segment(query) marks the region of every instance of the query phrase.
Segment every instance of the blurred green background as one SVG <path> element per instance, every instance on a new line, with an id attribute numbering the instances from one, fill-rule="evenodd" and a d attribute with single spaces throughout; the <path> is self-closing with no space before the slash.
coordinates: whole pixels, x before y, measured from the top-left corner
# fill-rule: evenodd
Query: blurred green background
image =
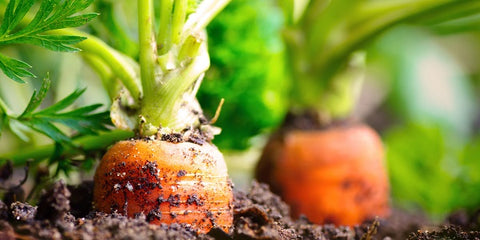
<path id="1" fill-rule="evenodd" d="M 378 130 L 384 141 L 393 202 L 398 206 L 413 209 L 421 208 L 436 219 L 457 209 L 464 208 L 471 210 L 480 208 L 480 64 L 480 18 L 478 14 L 466 20 L 449 22 L 434 28 L 410 24 L 400 24 L 380 34 L 362 47 L 365 57 L 365 78 L 350 118 L 366 122 Z M 221 98 L 226 99 L 220 117 L 215 125 L 223 129 L 222 133 L 213 140 L 225 154 L 231 175 L 238 188 L 244 188 L 252 179 L 252 171 L 268 135 L 278 127 L 290 107 L 289 94 L 297 79 L 291 75 L 291 66 L 283 39 L 288 19 L 275 0 L 235 0 L 207 27 L 212 65 L 197 96 L 208 118 L 212 118 Z M 66 96 L 78 87 L 87 87 L 87 92 L 77 104 L 103 103 L 107 109 L 111 101 L 103 89 L 101 81 L 77 54 L 53 53 L 34 47 L 1 47 L 0 52 L 34 63 L 33 72 L 40 78 L 27 80 L 28 84 L 21 85 L 1 76 L 0 81 L 0 95 L 14 111 L 21 111 L 27 104 L 28 98 L 40 84 L 40 80 L 48 71 L 55 85 L 45 104 L 51 103 Z M 134 17 L 136 10 L 130 0 L 114 1 L 95 1 L 91 10 L 104 13 L 90 24 L 86 30 L 101 36 L 105 41 L 135 59 L 137 52 Z M 19 151 L 25 148 L 49 143 L 45 137 L 29 132 L 30 141 L 26 142 L 3 130 L 0 139 L 0 153 Z M 86 174 L 70 176 L 75 180 Z"/>

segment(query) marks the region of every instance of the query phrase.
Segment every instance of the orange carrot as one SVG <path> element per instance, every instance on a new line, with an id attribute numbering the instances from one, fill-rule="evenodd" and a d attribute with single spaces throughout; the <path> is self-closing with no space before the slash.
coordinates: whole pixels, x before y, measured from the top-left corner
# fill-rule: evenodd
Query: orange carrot
<path id="1" fill-rule="evenodd" d="M 389 214 L 389 186 L 386 172 L 383 161 L 383 147 L 379 137 L 370 127 L 363 125 L 353 125 L 355 126 L 334 127 L 324 130 L 305 131 L 297 130 L 290 131 L 280 138 L 272 138 L 265 148 L 256 171 L 256 177 L 261 181 L 270 183 L 275 191 L 281 194 L 285 201 L 290 204 L 295 215 L 305 214 L 312 221 L 319 224 L 330 223 L 341 225 L 353 225 L 376 216 L 384 217 Z"/>
<path id="2" fill-rule="evenodd" d="M 95 174 L 94 199 L 96 209 L 107 213 L 118 212 L 133 217 L 143 212 L 151 223 L 160 224 L 182 223 L 190 225 L 200 233 L 207 233 L 213 226 L 217 226 L 227 232 L 230 230 L 233 221 L 232 208 L 233 195 L 231 182 L 228 177 L 227 170 L 223 157 L 216 147 L 208 143 L 201 145 L 188 142 L 173 143 L 165 141 L 140 139 L 141 140 L 129 140 L 118 142 L 105 154 Z"/>

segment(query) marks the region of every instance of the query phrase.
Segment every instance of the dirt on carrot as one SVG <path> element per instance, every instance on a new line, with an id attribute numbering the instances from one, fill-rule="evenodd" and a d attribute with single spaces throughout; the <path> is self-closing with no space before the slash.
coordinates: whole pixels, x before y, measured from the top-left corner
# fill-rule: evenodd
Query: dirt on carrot
<path id="1" fill-rule="evenodd" d="M 205 233 L 215 226 L 230 233 L 233 219 L 232 212 L 232 186 L 222 154 L 209 142 L 204 141 L 201 145 L 184 140 L 190 140 L 192 135 L 185 137 L 181 134 L 163 134 L 159 140 L 152 138 L 134 139 L 118 142 L 108 150 L 97 168 L 94 179 L 94 197 L 95 209 L 107 213 L 112 213 L 116 212 L 131 217 L 135 217 L 144 213 L 148 222 L 156 224 L 188 224 L 201 233 Z M 199 138 L 194 138 L 197 143 Z"/>

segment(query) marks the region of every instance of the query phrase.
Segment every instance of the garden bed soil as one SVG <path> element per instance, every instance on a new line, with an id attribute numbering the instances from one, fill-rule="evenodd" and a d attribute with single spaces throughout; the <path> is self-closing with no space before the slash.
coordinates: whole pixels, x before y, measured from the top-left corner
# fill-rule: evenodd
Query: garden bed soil
<path id="1" fill-rule="evenodd" d="M 92 182 L 85 182 L 78 186 L 67 186 L 59 180 L 48 191 L 44 191 L 37 206 L 32 206 L 27 203 L 19 202 L 14 202 L 9 206 L 2 201 L 0 205 L 0 239 L 178 239 L 386 239 L 437 239 L 441 238 L 454 239 L 480 239 L 480 232 L 476 231 L 478 227 L 479 213 L 470 217 L 463 212 L 456 213 L 449 218 L 450 222 L 458 225 L 447 225 L 435 228 L 428 232 L 419 230 L 424 226 L 428 226 L 428 221 L 419 215 L 407 214 L 401 211 L 394 211 L 390 218 L 371 221 L 355 227 L 336 227 L 332 225 L 325 225 L 321 226 L 310 223 L 304 216 L 294 221 L 290 216 L 289 207 L 276 195 L 271 192 L 266 185 L 253 182 L 248 192 L 236 191 L 234 202 L 234 226 L 230 233 L 226 233 L 216 227 L 208 233 L 199 235 L 192 229 L 187 226 L 178 224 L 168 225 L 157 225 L 149 224 L 145 216 L 141 215 L 131 219 L 118 214 L 106 214 L 93 211 L 91 202 L 92 196 Z"/>

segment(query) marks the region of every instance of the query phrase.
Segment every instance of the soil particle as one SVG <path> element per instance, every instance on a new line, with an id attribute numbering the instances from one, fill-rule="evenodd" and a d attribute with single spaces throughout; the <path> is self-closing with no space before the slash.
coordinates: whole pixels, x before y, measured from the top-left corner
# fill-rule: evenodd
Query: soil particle
<path id="1" fill-rule="evenodd" d="M 188 205 L 196 204 L 198 206 L 202 206 L 204 204 L 197 195 L 198 194 L 191 194 L 193 195 L 189 195 L 186 202 L 187 202 Z"/>
<path id="2" fill-rule="evenodd" d="M 12 204 L 13 202 L 18 201 L 25 201 L 25 192 L 22 186 L 26 181 L 28 177 L 28 170 L 29 168 L 28 163 L 24 168 L 25 173 L 22 180 L 21 178 L 20 182 L 19 179 L 15 179 L 14 175 L 17 175 L 13 168 L 13 163 L 10 161 L 6 161 L 6 163 L 0 166 L 0 190 L 5 190 L 5 193 L 3 195 L 3 199 L 4 203 L 8 206 Z"/>
<path id="3" fill-rule="evenodd" d="M 45 219 L 49 220 L 53 223 L 62 220 L 70 209 L 70 198 L 71 194 L 66 185 L 63 181 L 57 181 L 52 187 L 52 188 L 42 194 L 38 206 L 38 210 L 35 216 L 36 219 L 41 220 Z"/>
<path id="4" fill-rule="evenodd" d="M 143 170 L 147 169 L 149 171 L 150 175 L 156 177 L 158 179 L 159 172 L 158 165 L 156 162 L 152 162 L 148 161 L 142 168 Z"/>
<path id="5" fill-rule="evenodd" d="M 34 217 L 35 217 L 37 211 L 37 207 L 32 206 L 27 203 L 17 202 L 13 202 L 10 207 L 11 219 L 17 221 L 22 222 L 26 222 L 26 223 L 34 221 Z"/>
<path id="6" fill-rule="evenodd" d="M 147 221 L 150 222 L 154 220 L 161 219 L 162 215 L 160 211 L 156 209 L 153 209 L 155 210 L 151 210 L 148 214 L 147 217 Z"/>
<path id="7" fill-rule="evenodd" d="M 14 240 L 15 238 L 15 234 L 14 229 L 7 221 L 1 220 L 0 221 L 0 239 L 7 240 Z"/>
<path id="8" fill-rule="evenodd" d="M 8 212 L 8 207 L 4 202 L 0 200 L 0 220 L 7 220 L 9 215 Z"/>
<path id="9" fill-rule="evenodd" d="M 148 214 L 138 213 L 135 218 L 128 218 L 118 213 L 108 214 L 92 211 L 88 214 L 84 214 L 84 207 L 73 206 L 69 213 L 69 194 L 64 182 L 58 182 L 42 195 L 37 212 L 37 208 L 25 203 L 15 202 L 9 207 L 0 201 L 0 239 L 145 239 L 281 239 L 350 239 L 354 240 L 381 239 L 407 239 L 480 239 L 480 232 L 471 229 L 478 226 L 478 218 L 480 214 L 470 216 L 459 213 L 450 217 L 448 221 L 472 227 L 464 228 L 448 226 L 431 231 L 416 231 L 426 224 L 422 217 L 413 214 L 407 215 L 400 212 L 394 212 L 391 218 L 375 221 L 354 227 L 337 227 L 333 225 L 314 225 L 303 215 L 298 220 L 291 219 L 289 207 L 276 195 L 271 192 L 267 185 L 254 182 L 248 192 L 236 191 L 234 199 L 234 227 L 230 233 L 226 233 L 216 226 L 207 234 L 198 234 L 188 225 L 183 224 L 159 225 L 148 224 L 150 220 L 163 217 L 159 210 L 150 211 Z M 86 188 L 82 193 L 86 195 L 91 195 L 92 183 L 85 183 L 76 187 L 68 187 L 72 189 Z M 166 198 L 159 199 L 159 203 L 168 202 L 175 205 L 178 199 L 173 194 Z M 187 204 L 200 204 L 198 197 L 194 194 L 187 199 Z M 83 209 L 81 214 L 73 214 L 73 209 Z M 72 192 L 72 200 L 77 197 L 79 193 Z M 84 203 L 91 206 L 91 202 Z M 208 216 L 214 216 L 213 212 Z M 8 218 L 8 221 L 2 220 Z M 201 219 L 207 221 L 210 219 Z"/>
<path id="10" fill-rule="evenodd" d="M 311 224 L 304 217 L 294 222 L 290 217 L 289 207 L 276 195 L 270 192 L 267 185 L 253 182 L 251 189 L 248 193 L 238 192 L 235 195 L 234 208 L 234 230 L 233 239 L 326 239 L 326 235 L 332 237 L 327 239 L 340 239 L 344 236 L 348 236 L 344 239 L 354 239 L 352 238 L 347 238 L 356 234 L 349 229 L 343 229 L 339 230 L 332 226 L 324 228 L 320 226 Z"/>
<path id="11" fill-rule="evenodd" d="M 170 206 L 173 206 L 178 207 L 181 201 L 180 200 L 180 195 L 178 194 L 174 194 L 176 195 L 170 195 L 166 201 L 168 202 Z"/>
<path id="12" fill-rule="evenodd" d="M 195 128 L 186 128 L 180 133 L 173 133 L 163 134 L 159 137 L 162 141 L 166 141 L 174 143 L 187 142 L 196 143 L 194 144 L 202 145 L 206 143 L 207 142 L 211 142 L 212 138 L 213 140 L 213 135 L 210 133 L 199 130 L 201 129 Z"/>
<path id="13" fill-rule="evenodd" d="M 84 217 L 92 210 L 93 192 L 93 181 L 85 181 L 80 184 L 75 186 L 69 185 L 68 188 L 71 194 L 70 203 L 70 213 L 74 216 L 78 218 Z"/>
<path id="14" fill-rule="evenodd" d="M 446 223 L 448 225 L 453 225 L 460 226 L 464 229 L 469 230 L 480 231 L 480 209 L 470 214 L 463 210 L 459 210 L 455 212 L 454 212 L 447 218 Z"/>
<path id="15" fill-rule="evenodd" d="M 432 225 L 428 220 L 426 216 L 420 211 L 412 212 L 401 211 L 394 208 L 389 218 L 379 220 L 380 225 L 378 229 L 378 233 L 377 236 L 384 237 L 388 236 L 393 239 L 406 239 L 409 233 L 414 232 L 423 227 L 431 226 Z"/>
<path id="16" fill-rule="evenodd" d="M 183 138 L 182 134 L 178 133 L 172 133 L 170 134 L 162 134 L 161 139 L 162 141 L 166 141 L 174 143 L 178 143 L 183 142 Z"/>
<path id="17" fill-rule="evenodd" d="M 177 177 L 182 177 L 186 175 L 186 171 L 185 170 L 181 170 L 177 173 Z"/>
<path id="18" fill-rule="evenodd" d="M 330 127 L 337 126 L 344 126 L 349 125 L 351 120 L 345 119 L 347 120 L 339 120 L 331 121 L 328 119 L 319 115 L 316 111 L 312 110 L 308 110 L 303 112 L 298 113 L 288 112 L 283 122 L 281 128 L 280 126 L 281 131 L 286 132 L 293 130 L 317 130 L 326 129 Z"/>
<path id="19" fill-rule="evenodd" d="M 419 231 L 411 233 L 408 237 L 409 240 L 427 240 L 446 239 L 467 240 L 476 239 L 480 239 L 480 231 L 464 231 L 461 227 L 455 226 L 443 226 L 440 230 L 430 231 Z"/>

